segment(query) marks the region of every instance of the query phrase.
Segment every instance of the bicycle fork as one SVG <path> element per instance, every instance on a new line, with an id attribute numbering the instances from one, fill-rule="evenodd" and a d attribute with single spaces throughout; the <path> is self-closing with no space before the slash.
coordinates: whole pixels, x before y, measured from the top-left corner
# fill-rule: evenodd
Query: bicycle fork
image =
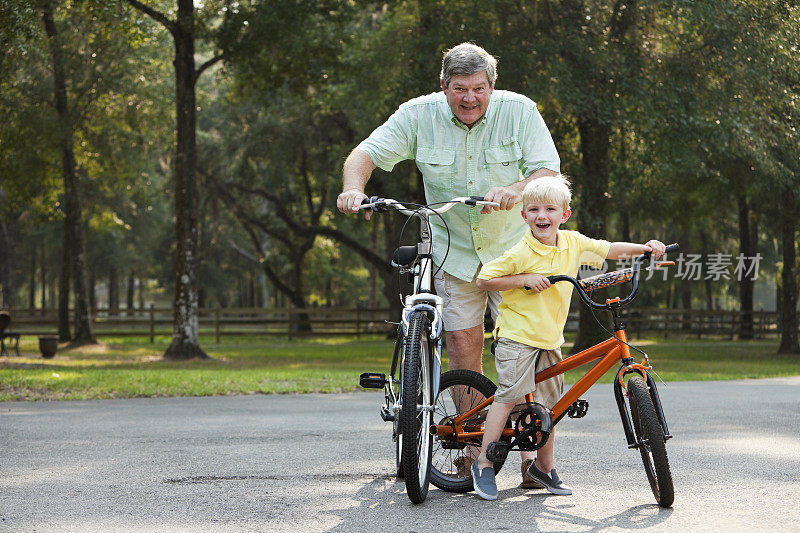
<path id="1" fill-rule="evenodd" d="M 430 373 L 432 380 L 432 405 L 416 405 L 417 411 L 428 411 L 433 412 L 440 385 L 442 363 L 441 359 L 442 349 L 442 327 L 441 320 L 437 319 L 440 315 L 433 306 L 426 304 L 418 304 L 413 307 L 408 307 L 404 309 L 402 321 L 398 326 L 398 337 L 395 347 L 389 378 L 381 377 L 372 381 L 385 388 L 385 404 L 381 409 L 381 418 L 385 421 L 395 421 L 402 406 L 402 401 L 400 396 L 394 388 L 394 384 L 398 382 L 395 376 L 398 371 L 402 374 L 403 370 L 401 360 L 401 356 L 407 336 L 409 323 L 409 317 L 412 312 L 419 310 L 427 311 L 434 318 L 426 335 L 429 357 Z M 362 378 L 362 387 L 365 382 L 366 373 Z M 370 374 L 369 376 L 380 376 Z"/>
<path id="2" fill-rule="evenodd" d="M 637 373 L 642 376 L 645 380 L 649 390 L 650 396 L 654 405 L 658 420 L 663 430 L 665 441 L 673 437 L 669 432 L 656 386 L 655 382 L 647 371 L 643 366 L 632 364 L 632 361 L 623 366 L 618 372 L 614 384 L 614 393 L 620 414 L 623 427 L 629 448 L 639 448 L 639 443 L 636 439 L 630 413 L 624 399 L 623 386 L 623 381 L 626 375 Z"/>

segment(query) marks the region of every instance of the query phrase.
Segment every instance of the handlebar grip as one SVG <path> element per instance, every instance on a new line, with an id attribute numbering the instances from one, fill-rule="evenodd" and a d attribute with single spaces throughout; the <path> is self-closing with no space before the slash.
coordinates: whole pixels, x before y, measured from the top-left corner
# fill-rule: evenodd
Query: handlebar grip
<path id="1" fill-rule="evenodd" d="M 667 253 L 676 252 L 680 250 L 680 246 L 677 242 L 673 244 L 669 245 L 666 246 L 665 253 Z"/>
<path id="2" fill-rule="evenodd" d="M 366 208 L 367 209 L 377 213 L 378 212 L 383 212 L 387 211 L 387 207 L 384 199 L 376 196 L 371 197 L 363 199 L 360 205 L 364 205 L 375 204 L 370 207 Z"/>
<path id="3" fill-rule="evenodd" d="M 477 202 L 484 201 L 484 197 L 482 196 L 471 196 L 470 195 L 469 200 L 464 201 L 464 204 L 467 205 L 472 206 L 476 206 Z"/>
<path id="4" fill-rule="evenodd" d="M 571 277 L 564 275 L 553 275 L 549 276 L 546 276 L 546 278 L 551 284 L 551 285 L 557 282 L 562 281 L 569 281 Z M 526 285 L 524 288 L 526 290 L 531 290 L 531 287 L 530 287 Z"/>

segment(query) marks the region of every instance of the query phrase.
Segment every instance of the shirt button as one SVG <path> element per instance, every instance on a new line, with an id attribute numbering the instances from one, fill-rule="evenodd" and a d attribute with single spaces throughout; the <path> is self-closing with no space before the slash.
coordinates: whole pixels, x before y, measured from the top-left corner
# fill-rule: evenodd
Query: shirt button
<path id="1" fill-rule="evenodd" d="M 469 158 L 467 159 L 470 159 L 471 161 L 472 157 L 471 155 L 467 157 Z"/>
<path id="2" fill-rule="evenodd" d="M 476 231 L 477 231 L 478 228 L 477 227 L 473 227 L 473 230 Z"/>
<path id="3" fill-rule="evenodd" d="M 481 251 L 481 247 L 477 247 L 478 252 L 480 249 Z"/>
<path id="4" fill-rule="evenodd" d="M 469 181 L 468 184 L 471 185 L 473 184 L 473 181 Z"/>

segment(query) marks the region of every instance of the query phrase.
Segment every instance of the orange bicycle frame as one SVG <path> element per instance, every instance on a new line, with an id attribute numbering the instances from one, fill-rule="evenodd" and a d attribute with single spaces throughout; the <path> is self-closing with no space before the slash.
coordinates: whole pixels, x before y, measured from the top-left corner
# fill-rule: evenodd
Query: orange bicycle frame
<path id="1" fill-rule="evenodd" d="M 552 366 L 537 373 L 535 379 L 537 383 L 565 373 L 595 360 L 601 360 L 569 389 L 555 405 L 551 411 L 551 418 L 555 421 L 559 420 L 568 408 L 618 362 L 622 362 L 631 357 L 624 329 L 615 332 L 615 337 L 609 339 L 569 357 Z M 482 437 L 484 431 L 466 431 L 463 423 L 490 405 L 494 399 L 494 395 L 481 402 L 470 410 L 455 417 L 452 425 L 437 425 L 431 428 L 433 433 L 439 436 L 449 436 L 455 434 L 457 440 L 461 441 Z M 514 436 L 514 429 L 505 427 L 501 436 Z M 525 398 L 531 404 L 534 400 L 533 393 L 528 393 Z M 633 367 L 641 367 L 636 363 Z"/>

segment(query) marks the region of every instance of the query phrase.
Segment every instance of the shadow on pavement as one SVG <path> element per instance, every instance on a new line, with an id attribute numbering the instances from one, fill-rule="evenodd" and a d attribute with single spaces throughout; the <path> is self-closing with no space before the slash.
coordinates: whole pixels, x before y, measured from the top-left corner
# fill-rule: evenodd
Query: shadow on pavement
<path id="1" fill-rule="evenodd" d="M 432 487 L 425 502 L 419 505 L 412 504 L 406 496 L 404 483 L 390 476 L 384 476 L 365 483 L 354 496 L 355 506 L 326 513 L 339 517 L 342 522 L 326 531 L 339 532 L 370 529 L 381 531 L 482 531 L 486 530 L 537 531 L 566 531 L 599 532 L 614 528 L 629 530 L 649 528 L 659 525 L 670 517 L 674 510 L 661 508 L 655 503 L 634 506 L 613 515 L 597 518 L 597 511 L 583 514 L 575 509 L 579 506 L 570 501 L 573 497 L 554 496 L 539 490 L 528 490 L 519 488 L 501 489 L 499 499 L 491 502 L 480 500 L 474 493 L 460 494 L 445 492 Z"/>

